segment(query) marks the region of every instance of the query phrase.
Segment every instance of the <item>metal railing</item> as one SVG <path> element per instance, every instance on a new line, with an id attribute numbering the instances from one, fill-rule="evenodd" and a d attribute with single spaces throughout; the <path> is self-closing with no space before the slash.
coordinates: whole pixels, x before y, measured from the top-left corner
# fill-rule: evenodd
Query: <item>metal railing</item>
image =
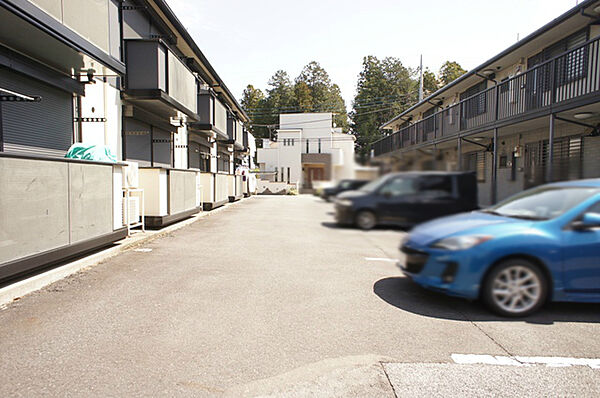
<path id="1" fill-rule="evenodd" d="M 600 91 L 600 63 L 599 56 L 600 38 L 596 38 L 528 70 L 448 107 L 430 116 L 378 140 L 373 145 L 374 155 L 377 156 L 411 146 L 458 134 L 459 132 L 473 130 L 492 126 L 498 122 L 548 109 L 554 105 L 566 103 Z"/>

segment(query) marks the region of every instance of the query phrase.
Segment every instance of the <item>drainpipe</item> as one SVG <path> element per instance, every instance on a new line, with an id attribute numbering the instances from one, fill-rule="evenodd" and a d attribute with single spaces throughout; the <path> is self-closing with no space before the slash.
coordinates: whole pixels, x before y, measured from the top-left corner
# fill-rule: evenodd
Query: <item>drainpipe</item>
<path id="1" fill-rule="evenodd" d="M 497 200 L 497 154 L 498 144 L 497 146 L 498 140 L 498 128 L 494 128 L 493 133 L 493 154 L 492 165 L 491 188 L 491 194 L 492 204 L 495 204 Z"/>
<path id="2" fill-rule="evenodd" d="M 3 152 L 4 150 L 4 141 L 3 135 L 2 116 L 2 103 L 0 100 L 0 152 Z"/>
<path id="3" fill-rule="evenodd" d="M 462 140 L 459 136 L 457 146 L 457 169 L 458 171 L 462 171 Z"/>
<path id="4" fill-rule="evenodd" d="M 552 169 L 554 153 L 553 143 L 554 143 L 555 118 L 554 114 L 551 114 L 549 124 L 549 142 L 547 164 L 546 163 L 547 168 L 546 173 L 547 171 L 547 182 L 553 182 L 553 174 Z"/>

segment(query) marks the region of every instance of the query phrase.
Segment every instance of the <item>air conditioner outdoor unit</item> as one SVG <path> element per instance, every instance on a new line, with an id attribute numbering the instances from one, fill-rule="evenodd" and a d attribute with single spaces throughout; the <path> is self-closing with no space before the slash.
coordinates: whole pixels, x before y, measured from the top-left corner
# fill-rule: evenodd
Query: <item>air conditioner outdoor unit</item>
<path id="1" fill-rule="evenodd" d="M 124 162 L 128 165 L 124 167 L 123 183 L 123 187 L 133 189 L 139 187 L 139 171 L 137 162 Z"/>
<path id="2" fill-rule="evenodd" d="M 123 216 L 124 224 L 127 225 L 134 224 L 140 222 L 140 202 L 139 197 L 133 196 L 128 198 L 123 198 Z M 128 209 L 126 206 L 128 203 Z M 129 211 L 127 214 L 127 208 Z M 128 217 L 128 220 L 125 218 Z"/>

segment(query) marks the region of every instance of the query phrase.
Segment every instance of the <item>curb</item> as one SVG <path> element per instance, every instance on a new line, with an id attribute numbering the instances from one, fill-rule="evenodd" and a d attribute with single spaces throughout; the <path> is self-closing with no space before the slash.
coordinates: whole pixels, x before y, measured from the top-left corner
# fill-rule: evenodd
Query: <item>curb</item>
<path id="1" fill-rule="evenodd" d="M 1 309 L 29 294 L 42 289 L 73 274 L 84 271 L 97 265 L 102 262 L 118 255 L 124 252 L 165 236 L 170 233 L 192 224 L 204 218 L 221 212 L 230 207 L 246 201 L 252 199 L 252 196 L 232 203 L 228 203 L 216 209 L 207 212 L 202 211 L 186 219 L 156 231 L 148 230 L 144 233 L 140 231 L 120 241 L 115 242 L 116 246 L 109 247 L 98 252 L 87 256 L 70 261 L 41 273 L 28 278 L 0 288 L 0 309 Z"/>

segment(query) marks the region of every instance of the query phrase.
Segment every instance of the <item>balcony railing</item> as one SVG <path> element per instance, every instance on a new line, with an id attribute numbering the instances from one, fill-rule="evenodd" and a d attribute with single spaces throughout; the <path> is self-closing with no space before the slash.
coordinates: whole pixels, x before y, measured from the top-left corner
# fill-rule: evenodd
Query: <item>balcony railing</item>
<path id="1" fill-rule="evenodd" d="M 196 85 L 196 78 L 177 56 L 173 53 L 159 40 L 126 40 L 127 66 L 127 88 L 135 97 L 139 95 L 145 98 L 148 94 L 158 90 L 166 94 L 178 103 L 181 111 L 194 114 L 197 110 Z"/>
<path id="2" fill-rule="evenodd" d="M 455 135 L 460 132 L 476 130 L 492 126 L 497 122 L 546 110 L 555 105 L 561 105 L 600 91 L 600 70 L 599 53 L 600 39 L 593 39 L 578 47 L 532 68 L 521 74 L 506 80 L 494 86 L 461 101 L 428 117 L 391 134 L 373 143 L 374 156 L 377 156 L 411 146 Z"/>

